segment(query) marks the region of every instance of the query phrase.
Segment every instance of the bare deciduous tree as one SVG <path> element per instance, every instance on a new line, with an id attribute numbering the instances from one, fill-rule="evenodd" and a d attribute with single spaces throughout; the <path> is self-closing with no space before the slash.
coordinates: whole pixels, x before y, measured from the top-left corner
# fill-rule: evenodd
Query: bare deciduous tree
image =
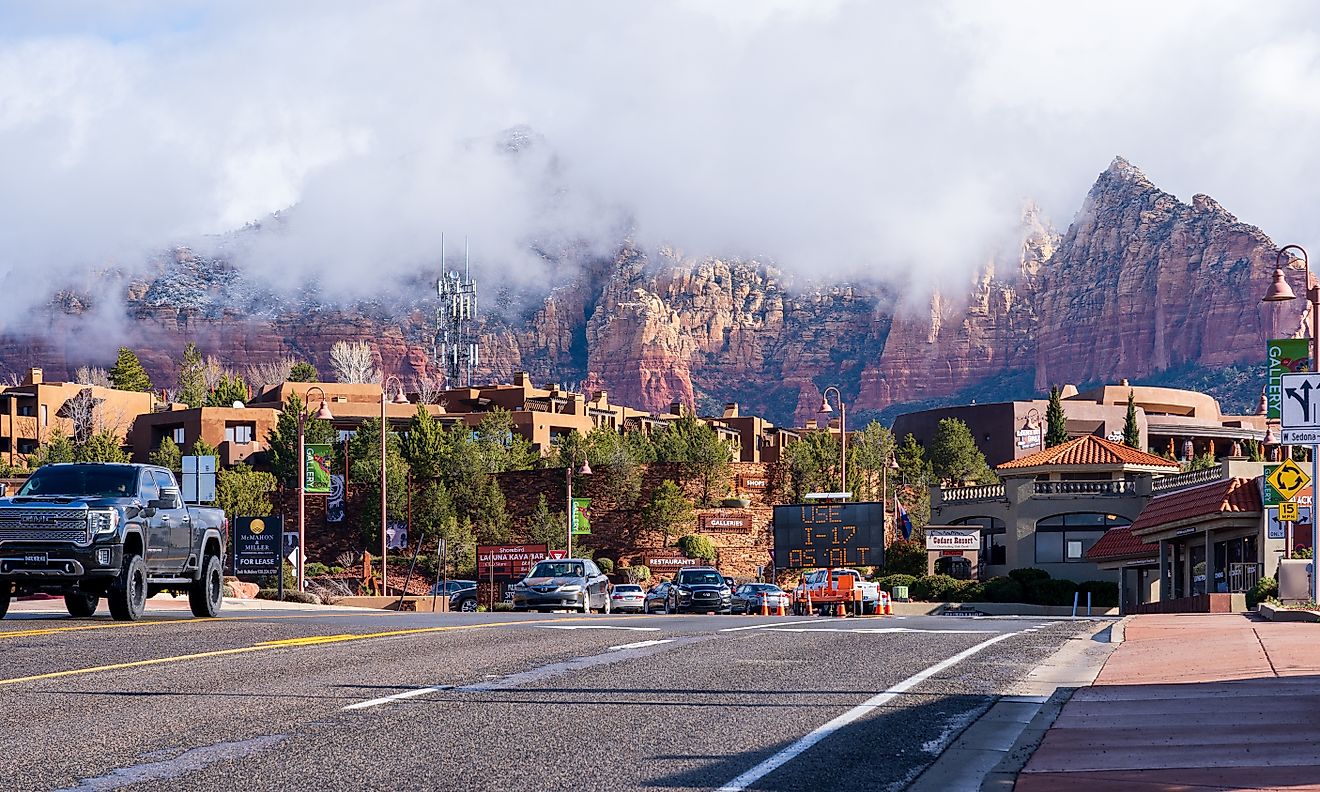
<path id="1" fill-rule="evenodd" d="M 379 372 L 374 362 L 371 346 L 365 342 L 338 341 L 332 346 L 330 352 L 330 361 L 337 381 L 341 383 L 363 384 L 378 382 Z"/>
<path id="2" fill-rule="evenodd" d="M 256 393 L 270 387 L 283 383 L 289 378 L 292 368 L 298 361 L 293 356 L 285 355 L 273 360 L 250 364 L 246 368 L 246 381 Z"/>
<path id="3" fill-rule="evenodd" d="M 444 391 L 444 377 L 430 377 L 423 375 L 413 380 L 412 388 L 418 395 L 419 403 L 426 404 L 438 404 Z"/>
<path id="4" fill-rule="evenodd" d="M 203 374 L 206 390 L 209 392 L 215 389 L 219 384 L 221 379 L 228 376 L 232 379 L 235 373 L 230 370 L 222 364 L 220 360 L 213 356 L 207 356 L 204 365 Z"/>
<path id="5" fill-rule="evenodd" d="M 93 386 L 98 386 L 107 388 L 112 387 L 107 370 L 100 367 L 81 366 L 76 370 L 74 380 L 78 384 Z"/>

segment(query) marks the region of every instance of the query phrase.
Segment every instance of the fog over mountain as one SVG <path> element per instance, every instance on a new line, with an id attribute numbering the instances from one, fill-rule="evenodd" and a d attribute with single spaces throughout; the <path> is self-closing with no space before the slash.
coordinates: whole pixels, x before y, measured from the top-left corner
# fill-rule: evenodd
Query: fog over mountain
<path id="1" fill-rule="evenodd" d="M 667 244 L 692 255 L 759 258 L 801 278 L 893 281 L 916 303 L 936 284 L 961 285 L 994 253 L 1020 244 L 1022 202 L 1033 199 L 1057 226 L 1066 227 L 1101 165 L 1121 151 L 1175 195 L 1207 192 L 1281 241 L 1312 242 L 1320 185 L 1320 18 L 1310 3 L 1124 2 L 1097 4 L 941 2 L 522 3 L 502 2 L 88 2 L 0 2 L 0 283 L 11 301 L 39 303 L 66 282 L 110 294 L 156 253 L 178 243 L 221 254 L 268 290 L 293 291 L 312 278 L 326 297 L 356 299 L 435 264 L 443 231 L 453 252 L 469 236 L 486 280 L 537 289 L 566 279 L 558 251 L 612 253 L 626 236 L 646 250 Z M 0 329 L 13 332 L 23 313 L 9 309 Z"/>

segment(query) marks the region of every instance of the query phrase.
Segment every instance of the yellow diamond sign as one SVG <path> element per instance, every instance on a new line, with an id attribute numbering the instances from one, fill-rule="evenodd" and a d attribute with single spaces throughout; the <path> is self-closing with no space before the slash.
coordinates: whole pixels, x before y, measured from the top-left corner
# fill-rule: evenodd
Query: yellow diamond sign
<path id="1" fill-rule="evenodd" d="M 1279 494 L 1284 500 L 1292 500 L 1310 483 L 1311 479 L 1301 467 L 1292 460 L 1288 460 L 1275 469 L 1267 481 Z"/>

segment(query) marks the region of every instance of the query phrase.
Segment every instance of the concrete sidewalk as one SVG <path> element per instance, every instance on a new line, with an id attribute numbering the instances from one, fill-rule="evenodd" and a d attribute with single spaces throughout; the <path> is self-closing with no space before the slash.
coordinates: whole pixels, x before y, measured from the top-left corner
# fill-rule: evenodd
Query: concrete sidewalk
<path id="1" fill-rule="evenodd" d="M 1134 616 L 1126 626 L 1126 641 L 1111 655 L 1092 687 L 1080 689 L 1064 707 L 1017 780 L 1017 791 L 1134 789 L 1149 790 L 1320 790 L 1320 624 L 1267 622 L 1240 614 L 1164 614 Z"/>

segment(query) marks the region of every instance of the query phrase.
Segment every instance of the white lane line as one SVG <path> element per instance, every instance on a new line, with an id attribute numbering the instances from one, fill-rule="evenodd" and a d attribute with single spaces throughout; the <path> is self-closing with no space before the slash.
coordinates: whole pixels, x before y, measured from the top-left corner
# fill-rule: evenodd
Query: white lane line
<path id="1" fill-rule="evenodd" d="M 674 639 L 661 639 L 657 640 L 649 640 L 613 646 L 609 647 L 610 650 L 620 650 L 635 649 L 664 644 L 671 642 Z"/>
<path id="2" fill-rule="evenodd" d="M 345 711 L 363 709 L 440 691 L 452 689 L 452 686 L 435 686 L 423 688 L 413 689 L 389 696 L 364 701 L 343 707 Z"/>
<path id="3" fill-rule="evenodd" d="M 905 679 L 892 687 L 822 725 L 784 749 L 776 753 L 721 787 L 717 792 L 740 792 L 834 733 L 883 705 L 929 678 L 993 645 L 1019 634 L 1015 632 L 1000 635 L 973 646 Z"/>
<path id="4" fill-rule="evenodd" d="M 788 625 L 813 623 L 816 620 L 803 620 L 805 621 L 779 622 L 721 629 L 719 632 L 723 633 L 749 630 L 770 629 Z"/>
<path id="5" fill-rule="evenodd" d="M 800 628 L 786 627 L 773 627 L 771 631 L 794 633 L 814 633 L 819 632 L 873 634 L 894 633 L 921 633 L 944 634 L 987 634 L 985 630 L 926 629 L 897 627 L 891 628 L 847 628 L 813 627 Z"/>
<path id="6" fill-rule="evenodd" d="M 660 628 L 648 627 L 641 627 L 614 625 L 537 625 L 542 629 L 573 630 L 614 630 L 637 631 L 660 631 Z"/>

